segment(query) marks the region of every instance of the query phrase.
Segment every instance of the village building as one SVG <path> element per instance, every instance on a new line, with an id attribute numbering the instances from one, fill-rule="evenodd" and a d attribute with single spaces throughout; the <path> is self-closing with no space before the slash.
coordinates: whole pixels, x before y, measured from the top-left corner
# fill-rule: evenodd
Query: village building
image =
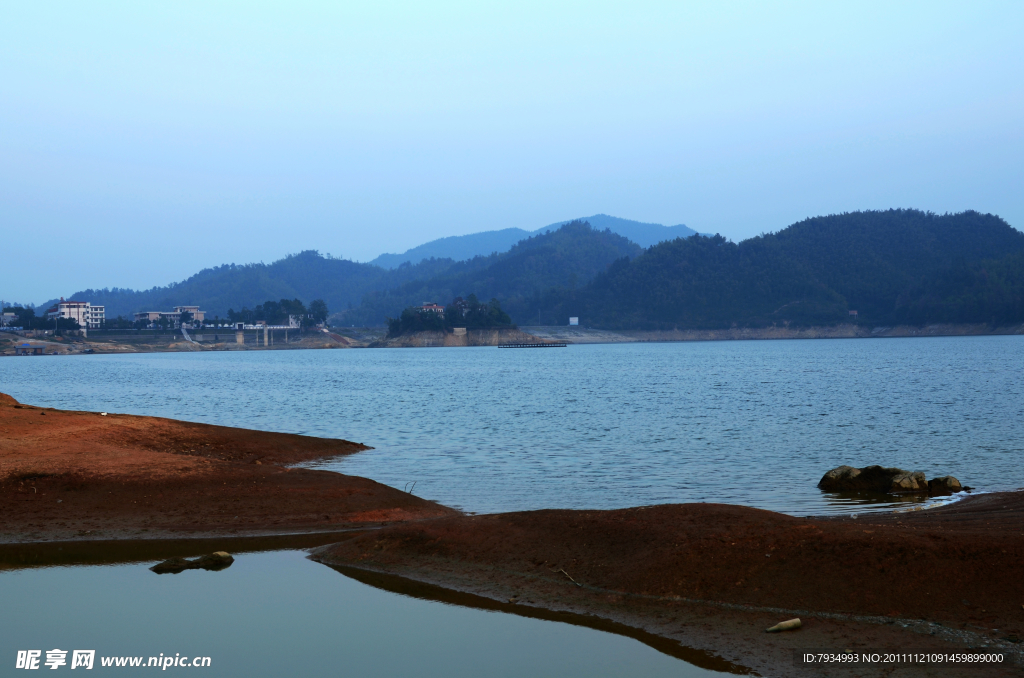
<path id="1" fill-rule="evenodd" d="M 435 312 L 443 315 L 445 310 L 443 306 L 441 306 L 434 302 L 426 302 L 418 308 L 422 312 Z"/>
<path id="2" fill-rule="evenodd" d="M 186 312 L 190 313 L 192 317 L 192 322 L 202 324 L 205 320 L 205 311 L 200 310 L 199 306 L 189 306 L 175 306 L 173 311 L 169 312 L 153 311 L 135 313 L 134 317 L 136 321 L 144 320 L 148 323 L 153 323 L 158 321 L 162 318 L 168 318 L 172 322 L 174 327 L 180 327 L 181 315 Z"/>
<path id="3" fill-rule="evenodd" d="M 71 319 L 77 322 L 81 327 L 89 329 L 96 329 L 101 327 L 105 320 L 105 306 L 92 306 L 89 302 L 79 301 L 65 301 L 62 296 L 60 301 L 45 312 L 48 319 L 62 318 Z"/>

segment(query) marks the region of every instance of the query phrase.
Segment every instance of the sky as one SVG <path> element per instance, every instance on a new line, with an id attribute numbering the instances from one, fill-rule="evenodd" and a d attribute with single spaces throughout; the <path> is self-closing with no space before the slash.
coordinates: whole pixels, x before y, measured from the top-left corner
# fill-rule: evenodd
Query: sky
<path id="1" fill-rule="evenodd" d="M 720 233 L 737 241 L 811 216 L 864 209 L 911 207 L 942 213 L 973 209 L 998 215 L 1024 229 L 1024 3 L 1020 2 L 594 2 L 333 2 L 209 2 L 7 2 L 0 25 L 0 299 L 38 303 L 86 288 L 162 286 L 219 263 L 269 262 L 308 248 L 361 262 L 441 237 L 511 227 L 533 230 L 555 221 L 599 213 Z"/>

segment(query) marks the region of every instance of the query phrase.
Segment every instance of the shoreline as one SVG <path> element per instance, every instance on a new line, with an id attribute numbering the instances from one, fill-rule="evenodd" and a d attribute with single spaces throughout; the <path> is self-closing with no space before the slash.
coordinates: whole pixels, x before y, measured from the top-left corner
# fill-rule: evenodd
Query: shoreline
<path id="1" fill-rule="evenodd" d="M 737 341 L 818 339 L 951 337 L 964 336 L 1013 336 L 1024 335 L 1024 324 L 999 327 L 981 324 L 934 324 L 923 326 L 880 326 L 876 327 L 853 324 L 799 328 L 777 327 L 753 328 L 732 328 L 712 330 L 606 330 L 572 326 L 531 326 L 521 328 L 543 339 L 551 341 L 565 341 L 577 344 L 695 342 L 714 341 Z"/>
<path id="2" fill-rule="evenodd" d="M 0 395 L 0 511 L 5 518 L 0 527 L 0 542 L 17 543 L 52 541 L 233 536 L 323 532 L 455 514 L 454 510 L 369 480 L 327 471 L 290 467 L 302 462 L 356 453 L 370 448 L 355 442 L 192 423 L 154 417 L 59 410 L 22 404 L 7 395 Z"/>
<path id="3" fill-rule="evenodd" d="M 573 326 L 524 326 L 515 331 L 472 330 L 469 335 L 456 336 L 441 332 L 424 332 L 393 339 L 384 338 L 385 328 L 337 328 L 347 336 L 336 332 L 315 334 L 285 345 L 255 346 L 222 342 L 214 344 L 191 344 L 183 340 L 158 343 L 101 341 L 79 338 L 39 339 L 0 331 L 0 357 L 13 356 L 15 344 L 26 342 L 45 346 L 45 355 L 96 355 L 183 352 L 257 351 L 363 348 L 405 348 L 494 346 L 505 341 L 525 340 L 541 342 L 564 342 L 573 344 L 662 343 L 730 341 L 767 341 L 771 340 L 908 338 L 979 336 L 1024 336 L 1024 324 L 995 327 L 983 324 L 957 324 L 943 323 L 923 326 L 868 326 L 853 324 L 799 328 L 777 327 L 704 330 L 607 330 Z M 4 342 L 5 337 L 18 337 Z"/>
<path id="4" fill-rule="evenodd" d="M 838 652 L 845 650 L 964 651 L 985 648 L 1012 656 L 1018 667 L 972 667 L 972 675 L 1015 675 L 1024 659 L 1024 585 L 1018 574 L 1024 558 L 1024 491 L 985 494 L 942 507 L 906 514 L 860 514 L 860 518 L 801 518 L 739 506 L 707 504 L 662 505 L 610 511 L 538 511 L 458 517 L 388 527 L 316 550 L 311 558 L 326 565 L 386 575 L 488 599 L 514 613 L 520 606 L 600 617 L 698 649 L 769 676 L 806 675 L 810 667 L 795 667 L 793 652 L 813 648 Z M 764 629 L 791 617 L 801 617 L 804 627 L 792 633 L 766 634 Z M 931 675 L 932 666 L 900 667 L 900 675 Z M 845 675 L 878 675 L 879 667 L 864 667 Z"/>
<path id="5" fill-rule="evenodd" d="M 191 423 L 152 417 L 67 411 L 25 405 L 0 394 L 0 512 L 0 570 L 49 565 L 158 560 L 168 556 L 197 555 L 208 549 L 316 549 L 310 558 L 369 584 L 396 591 L 430 591 L 428 598 L 562 621 L 588 620 L 656 647 L 681 648 L 703 662 L 770 675 L 807 675 L 792 659 L 799 649 L 999 650 L 1024 663 L 1024 580 L 1018 576 L 1024 557 L 1024 491 L 983 493 L 923 511 L 862 513 L 857 517 L 801 517 L 725 504 L 670 504 L 602 511 L 555 510 L 469 515 L 367 479 L 288 465 L 371 449 L 359 443 Z M 790 634 L 764 634 L 765 628 L 794 615 L 803 618 L 804 628 Z M 976 675 L 1019 675 L 1014 667 L 975 667 Z M 901 675 L 930 675 L 931 667 L 901 667 Z M 862 667 L 845 675 L 878 675 L 873 667 Z"/>

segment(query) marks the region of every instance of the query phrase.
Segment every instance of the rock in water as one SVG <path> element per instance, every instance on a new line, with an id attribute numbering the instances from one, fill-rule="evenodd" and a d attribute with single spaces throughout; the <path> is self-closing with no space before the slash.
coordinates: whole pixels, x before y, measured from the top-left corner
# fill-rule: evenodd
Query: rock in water
<path id="1" fill-rule="evenodd" d="M 824 491 L 833 492 L 854 491 L 896 494 L 915 494 L 946 495 L 963 490 L 957 478 L 946 476 L 927 481 L 924 473 L 875 465 L 862 468 L 856 468 L 844 465 L 828 471 L 818 483 L 818 487 Z"/>
<path id="2" fill-rule="evenodd" d="M 923 472 L 902 472 L 893 476 L 890 482 L 890 485 L 886 492 L 895 494 L 904 493 L 927 493 L 929 488 L 927 481 Z"/>
<path id="3" fill-rule="evenodd" d="M 897 468 L 890 468 L 874 465 L 858 469 L 848 466 L 841 466 L 826 473 L 818 483 L 818 487 L 825 491 L 858 491 L 888 493 L 926 493 L 929 487 L 922 472 L 912 472 Z"/>
<path id="4" fill-rule="evenodd" d="M 861 474 L 861 470 L 850 466 L 843 465 L 827 472 L 818 483 L 818 487 L 826 491 L 842 491 L 860 484 L 858 478 Z"/>
<path id="5" fill-rule="evenodd" d="M 197 563 L 199 568 L 216 571 L 224 569 L 230 566 L 233 562 L 233 557 L 227 552 L 219 551 L 209 555 L 205 555 L 198 559 Z"/>
<path id="6" fill-rule="evenodd" d="M 930 496 L 945 496 L 953 493 L 962 491 L 964 489 L 955 477 L 947 476 L 931 479 L 928 484 Z"/>
<path id="7" fill-rule="evenodd" d="M 177 557 L 166 560 L 150 568 L 154 572 L 158 574 L 171 573 L 176 574 L 188 569 L 201 569 L 217 571 L 227 568 L 233 563 L 233 557 L 227 552 L 219 551 L 193 560 Z"/>

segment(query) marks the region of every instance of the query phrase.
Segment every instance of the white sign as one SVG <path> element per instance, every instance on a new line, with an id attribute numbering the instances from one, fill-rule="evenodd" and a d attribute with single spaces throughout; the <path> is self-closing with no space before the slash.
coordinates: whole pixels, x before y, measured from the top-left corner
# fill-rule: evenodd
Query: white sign
<path id="1" fill-rule="evenodd" d="M 579 322 L 577 321 L 579 321 L 578 317 L 570 317 L 569 320 L 569 325 L 572 326 L 578 326 Z"/>

